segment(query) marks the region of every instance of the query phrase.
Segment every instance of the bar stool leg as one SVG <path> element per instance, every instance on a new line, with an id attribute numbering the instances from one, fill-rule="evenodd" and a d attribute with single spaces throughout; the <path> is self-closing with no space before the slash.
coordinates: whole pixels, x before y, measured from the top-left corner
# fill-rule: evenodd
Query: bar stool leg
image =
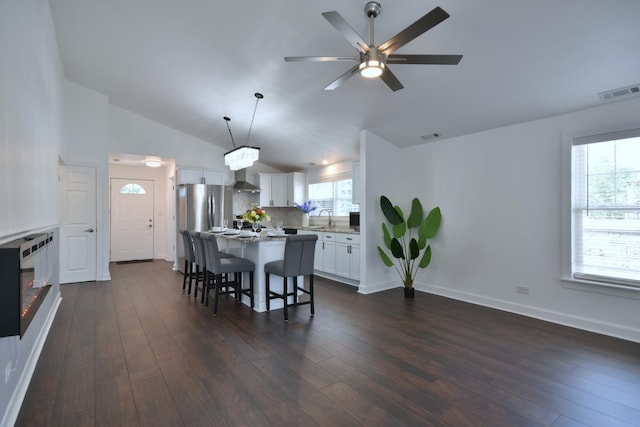
<path id="1" fill-rule="evenodd" d="M 297 298 L 298 282 L 298 278 L 299 277 L 295 276 L 293 278 L 293 293 L 292 302 L 294 306 L 298 304 Z"/>
<path id="2" fill-rule="evenodd" d="M 214 315 L 217 315 L 218 304 L 219 298 L 219 289 L 221 286 L 221 275 L 215 275 L 214 278 L 215 295 L 214 306 Z"/>
<path id="3" fill-rule="evenodd" d="M 284 318 L 285 322 L 288 322 L 288 295 L 287 297 L 288 291 L 288 284 L 287 277 L 283 277 L 283 290 L 284 310 Z"/>
<path id="4" fill-rule="evenodd" d="M 310 293 L 310 300 L 311 314 L 313 317 L 314 313 L 314 276 L 312 273 L 309 277 L 309 283 L 310 289 L 309 287 Z"/>
<path id="5" fill-rule="evenodd" d="M 270 311 L 270 301 L 271 297 L 270 290 L 270 274 L 268 273 L 266 273 L 266 299 L 266 310 L 269 311 Z"/>
<path id="6" fill-rule="evenodd" d="M 189 274 L 189 268 L 188 264 L 189 264 L 188 260 L 185 259 L 184 268 L 183 286 L 182 289 L 184 291 L 186 289 L 187 277 Z"/>
<path id="7" fill-rule="evenodd" d="M 250 301 L 251 307 L 253 310 L 254 306 L 254 284 L 253 279 L 254 281 L 253 272 L 254 271 L 250 271 L 249 274 L 249 279 L 250 283 L 249 287 L 250 291 Z"/>

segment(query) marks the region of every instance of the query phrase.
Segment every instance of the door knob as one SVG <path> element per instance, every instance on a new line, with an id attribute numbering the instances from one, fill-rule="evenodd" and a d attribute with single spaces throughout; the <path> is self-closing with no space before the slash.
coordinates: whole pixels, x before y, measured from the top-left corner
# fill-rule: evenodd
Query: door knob
<path id="1" fill-rule="evenodd" d="M 91 233 L 94 232 L 94 229 L 92 228 L 90 228 L 83 231 L 87 232 Z"/>
<path id="2" fill-rule="evenodd" d="M 150 228 L 154 227 L 150 224 L 147 226 Z"/>

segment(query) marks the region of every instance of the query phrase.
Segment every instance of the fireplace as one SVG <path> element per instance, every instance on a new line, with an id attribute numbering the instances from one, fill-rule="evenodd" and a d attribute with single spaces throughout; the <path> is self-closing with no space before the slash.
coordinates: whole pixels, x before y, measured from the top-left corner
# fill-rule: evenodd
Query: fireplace
<path id="1" fill-rule="evenodd" d="M 50 288 L 55 269 L 55 264 L 57 257 L 57 243 L 54 239 L 54 232 L 35 234 L 6 243 L 0 246 L 0 337 L 19 335 L 23 336 Z"/>

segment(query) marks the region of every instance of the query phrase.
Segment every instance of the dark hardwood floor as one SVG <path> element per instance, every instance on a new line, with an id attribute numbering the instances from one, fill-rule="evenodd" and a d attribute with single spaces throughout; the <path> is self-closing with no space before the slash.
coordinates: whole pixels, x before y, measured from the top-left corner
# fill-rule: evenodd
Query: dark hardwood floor
<path id="1" fill-rule="evenodd" d="M 111 265 L 112 281 L 61 286 L 63 299 L 20 412 L 17 426 L 315 426 L 587 426 L 640 426 L 640 345 L 419 292 L 414 300 L 405 300 L 401 288 L 367 296 L 357 294 L 353 287 L 316 278 L 316 316 L 310 318 L 308 305 L 290 310 L 290 323 L 284 323 L 281 310 L 261 314 L 224 297 L 217 316 L 181 291 L 182 275 L 171 270 L 168 262 Z"/>

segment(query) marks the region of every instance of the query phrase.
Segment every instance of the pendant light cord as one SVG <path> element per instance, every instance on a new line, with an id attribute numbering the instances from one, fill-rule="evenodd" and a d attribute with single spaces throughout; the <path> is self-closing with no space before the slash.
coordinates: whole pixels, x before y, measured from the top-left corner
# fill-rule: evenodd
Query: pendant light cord
<path id="1" fill-rule="evenodd" d="M 229 124 L 230 118 L 226 116 L 223 117 L 223 118 L 226 122 L 227 127 L 230 135 L 234 150 L 236 147 L 234 140 Z"/>
<path id="2" fill-rule="evenodd" d="M 263 98 L 264 96 L 260 93 L 255 93 L 254 95 L 256 98 L 256 102 L 254 108 L 253 114 L 248 133 L 247 138 L 245 145 L 248 145 L 249 138 L 251 133 L 256 113 L 259 100 Z"/>

